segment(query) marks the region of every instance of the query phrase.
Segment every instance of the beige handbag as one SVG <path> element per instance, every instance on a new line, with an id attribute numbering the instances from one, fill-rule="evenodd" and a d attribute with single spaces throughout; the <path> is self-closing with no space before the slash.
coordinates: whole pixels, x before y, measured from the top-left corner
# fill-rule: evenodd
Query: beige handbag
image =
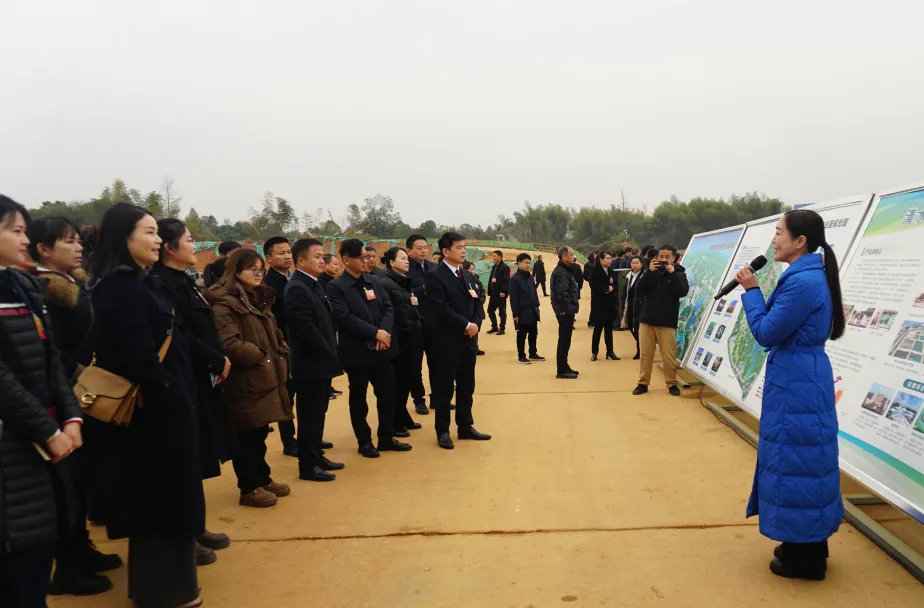
<path id="1" fill-rule="evenodd" d="M 93 362 L 81 372 L 73 389 L 75 395 L 84 414 L 104 422 L 122 426 L 129 426 L 136 407 L 142 407 L 142 397 L 140 393 L 140 386 L 118 375 L 96 366 L 94 354 Z M 172 342 L 172 330 L 167 336 L 158 354 L 159 362 L 163 362 Z"/>

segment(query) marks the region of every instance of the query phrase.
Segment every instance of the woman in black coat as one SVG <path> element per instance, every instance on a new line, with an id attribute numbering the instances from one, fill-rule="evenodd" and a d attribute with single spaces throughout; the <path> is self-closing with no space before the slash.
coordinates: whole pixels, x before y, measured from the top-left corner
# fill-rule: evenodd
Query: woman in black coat
<path id="1" fill-rule="evenodd" d="M 221 464 L 232 459 L 237 453 L 237 441 L 222 383 L 228 376 L 230 365 L 216 327 L 211 308 L 185 269 L 195 265 L 195 246 L 191 235 L 182 220 L 167 218 L 158 221 L 158 233 L 163 242 L 159 260 L 151 274 L 161 279 L 165 292 L 175 309 L 177 331 L 184 336 L 189 345 L 197 402 L 200 460 L 203 480 L 221 476 Z M 200 566 L 214 562 L 216 558 L 214 551 L 225 548 L 231 543 L 226 535 L 206 531 L 197 540 L 197 560 Z"/>
<path id="2" fill-rule="evenodd" d="M 62 463 L 82 444 L 80 409 L 65 377 L 44 303 L 44 287 L 38 279 L 10 267 L 23 264 L 28 240 L 26 233 L 29 216 L 24 207 L 0 194 L 0 317 L 0 419 L 3 423 L 0 433 L 0 591 L 0 606 L 21 607 L 44 606 L 50 580 L 57 533 L 67 521 L 69 506 L 61 500 L 61 479 L 55 466 L 43 461 L 42 451 L 56 463 Z"/>
<path id="3" fill-rule="evenodd" d="M 642 259 L 634 256 L 630 262 L 630 271 L 627 277 L 627 293 L 626 304 L 624 310 L 624 320 L 626 325 L 631 331 L 636 343 L 637 349 L 633 359 L 640 360 L 639 339 L 639 319 L 641 311 L 641 302 L 642 298 L 637 289 L 638 281 L 644 272 Z"/>
<path id="4" fill-rule="evenodd" d="M 609 252 L 602 252 L 598 254 L 596 263 L 592 269 L 590 278 L 591 298 L 591 322 L 594 328 L 592 339 L 592 361 L 597 361 L 601 334 L 603 334 L 606 350 L 606 360 L 620 360 L 613 351 L 612 327 L 617 304 L 615 279 L 609 272 L 613 259 Z"/>
<path id="5" fill-rule="evenodd" d="M 399 350 L 392 362 L 396 381 L 394 417 L 394 436 L 399 437 L 410 437 L 409 430 L 420 429 L 421 425 L 413 420 L 407 408 L 412 380 L 415 376 L 419 377 L 421 364 L 422 360 L 423 344 L 421 330 L 421 318 L 419 314 L 417 297 L 411 294 L 411 279 L 408 275 L 409 267 L 409 259 L 405 248 L 393 247 L 387 251 L 381 260 L 385 267 L 386 275 L 381 279 L 382 285 L 388 294 L 395 311 L 394 337 L 397 341 Z"/>
<path id="6" fill-rule="evenodd" d="M 205 509 L 195 403 L 195 385 L 189 355 L 189 347 L 182 332 L 176 330 L 175 310 L 158 277 L 149 275 L 146 269 L 158 261 L 161 242 L 156 221 L 147 211 L 134 205 L 122 203 L 113 206 L 103 217 L 97 247 L 92 258 L 90 290 L 96 318 L 92 339 L 98 366 L 140 385 L 143 406 L 136 409 L 128 427 L 108 427 L 106 502 L 109 510 L 106 522 L 110 539 L 129 538 L 129 595 L 138 607 L 197 606 L 201 603 L 196 570 L 196 538 L 205 531 Z M 173 339 L 162 363 L 158 352 L 171 334 Z"/>

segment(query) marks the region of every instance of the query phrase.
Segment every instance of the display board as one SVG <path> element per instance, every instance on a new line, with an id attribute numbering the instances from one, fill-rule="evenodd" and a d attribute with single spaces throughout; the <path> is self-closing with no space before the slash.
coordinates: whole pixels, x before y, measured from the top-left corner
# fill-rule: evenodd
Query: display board
<path id="1" fill-rule="evenodd" d="M 834 371 L 842 466 L 845 471 L 918 520 L 924 522 L 924 250 L 917 247 L 918 239 L 924 240 L 924 184 L 915 188 L 882 195 L 874 200 L 869 217 L 853 248 L 841 275 L 844 310 L 847 320 L 845 335 L 838 341 L 829 341 L 827 349 Z"/>
<path id="2" fill-rule="evenodd" d="M 677 344 L 678 361 L 683 362 L 690 350 L 690 346 L 698 333 L 702 321 L 712 309 L 712 298 L 721 285 L 721 280 L 725 275 L 744 230 L 744 224 L 730 228 L 694 235 L 686 249 L 681 264 L 686 272 L 690 288 L 688 295 L 681 299 L 676 340 Z"/>
<path id="3" fill-rule="evenodd" d="M 717 302 L 710 300 L 710 313 L 705 315 L 701 323 L 701 329 L 691 347 L 685 367 L 735 403 L 756 417 L 760 415 L 764 369 L 767 353 L 753 338 L 741 305 L 743 290 L 739 287 Z M 762 291 L 767 296 L 772 292 L 787 265 L 780 262 L 773 262 L 773 239 L 777 222 L 779 215 L 747 223 L 732 262 L 719 285 L 733 280 L 735 273 L 759 255 L 764 255 L 770 262 L 756 275 Z M 825 222 L 827 240 L 839 257 L 845 256 L 869 208 L 871 194 L 811 205 L 807 207 L 821 214 Z"/>

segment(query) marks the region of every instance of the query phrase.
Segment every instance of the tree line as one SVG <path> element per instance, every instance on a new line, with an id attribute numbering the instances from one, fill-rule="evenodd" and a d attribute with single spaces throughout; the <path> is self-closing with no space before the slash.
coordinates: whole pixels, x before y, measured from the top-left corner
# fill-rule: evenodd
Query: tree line
<path id="1" fill-rule="evenodd" d="M 657 205 L 653 212 L 629 208 L 624 203 L 603 208 L 585 207 L 575 208 L 558 204 L 534 205 L 528 201 L 510 216 L 499 215 L 496 222 L 486 225 L 466 223 L 456 226 L 439 224 L 431 218 L 414 227 L 405 222 L 391 197 L 380 194 L 364 199 L 363 204 L 348 204 L 345 215 L 338 223 L 327 209 L 320 208 L 300 215 L 290 201 L 267 190 L 258 205 L 250 209 L 245 221 L 219 220 L 213 215 L 200 216 L 192 205 L 183 215 L 180 198 L 173 179 L 165 176 L 158 189 L 144 194 L 117 179 L 103 189 L 98 197 L 88 201 L 45 201 L 33 213 L 35 217 L 58 215 L 67 217 L 81 224 L 98 224 L 106 210 L 117 202 L 129 202 L 146 208 L 158 219 L 169 217 L 184 219 L 194 238 L 200 241 L 261 240 L 277 234 L 295 237 L 305 234 L 364 238 L 403 239 L 414 231 L 434 239 L 451 229 L 475 240 L 501 240 L 559 245 L 567 243 L 582 251 L 612 249 L 626 242 L 637 245 L 670 243 L 682 249 L 693 234 L 722 228 L 776 214 L 789 209 L 781 200 L 754 192 L 722 198 L 694 198 L 685 202 L 673 196 Z"/>

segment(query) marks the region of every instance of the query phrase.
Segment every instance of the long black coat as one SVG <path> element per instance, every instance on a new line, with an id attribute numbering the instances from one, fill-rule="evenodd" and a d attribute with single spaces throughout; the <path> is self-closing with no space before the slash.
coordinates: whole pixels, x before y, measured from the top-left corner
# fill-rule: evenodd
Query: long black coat
<path id="1" fill-rule="evenodd" d="M 149 275 L 140 280 L 137 268 L 121 267 L 89 285 L 97 321 L 91 334 L 98 366 L 140 385 L 143 406 L 136 409 L 129 427 L 107 427 L 105 500 L 109 511 L 107 525 L 110 538 L 153 535 L 191 537 L 203 533 L 205 526 L 205 507 L 199 451 L 198 418 L 195 406 L 195 387 L 187 342 L 181 331 L 174 332 L 173 342 L 163 363 L 158 361 L 158 352 L 174 324 L 174 310 L 158 277 Z"/>
<path id="2" fill-rule="evenodd" d="M 627 296 L 624 316 L 627 322 L 627 327 L 637 331 L 639 324 L 639 320 L 642 302 L 642 296 L 638 289 L 639 281 L 646 271 L 642 270 L 633 282 L 631 270 L 627 275 Z"/>
<path id="3" fill-rule="evenodd" d="M 616 278 L 599 263 L 593 266 L 590 276 L 591 302 L 591 322 L 595 324 L 602 324 L 606 326 L 611 326 L 615 318 L 617 301 Z"/>
<path id="4" fill-rule="evenodd" d="M 408 275 L 411 280 L 411 290 L 413 294 L 421 298 L 426 295 L 425 279 L 425 275 L 435 269 L 438 266 L 430 260 L 425 260 L 421 264 L 412 259 L 409 262 L 409 270 Z"/>
<path id="5" fill-rule="evenodd" d="M 422 302 L 422 313 L 425 329 L 429 340 L 447 350 L 463 351 L 466 349 L 475 350 L 476 345 L 474 340 L 464 334 L 469 323 L 473 323 L 480 328 L 484 319 L 484 310 L 480 303 L 475 284 L 478 280 L 465 270 L 461 271 L 461 281 L 446 264 L 440 264 L 437 268 L 426 275 L 426 290 L 427 296 Z"/>
<path id="6" fill-rule="evenodd" d="M 176 330 L 188 341 L 196 394 L 199 428 L 201 465 L 204 479 L 217 477 L 221 474 L 220 465 L 237 455 L 239 449 L 224 385 L 220 384 L 213 386 L 211 377 L 220 375 L 225 366 L 225 354 L 223 345 L 218 333 L 211 307 L 200 293 L 193 280 L 185 271 L 172 269 L 157 263 L 152 273 L 160 278 L 164 287 L 164 292 L 176 311 Z"/>
<path id="7" fill-rule="evenodd" d="M 536 282 L 540 283 L 546 280 L 546 273 L 544 261 L 540 260 L 537 260 L 534 265 L 533 272 L 533 276 Z"/>
<path id="8" fill-rule="evenodd" d="M 295 381 L 332 379 L 343 374 L 337 347 L 337 340 L 333 322 L 331 305 L 326 295 L 323 284 L 302 272 L 296 271 L 286 286 L 285 295 L 285 313 L 288 325 L 289 346 L 291 350 L 291 375 Z"/>
<path id="9" fill-rule="evenodd" d="M 392 358 L 399 352 L 397 342 L 393 340 L 390 348 L 384 351 L 375 351 L 376 335 L 380 329 L 390 334 L 394 333 L 394 310 L 390 299 L 383 288 L 379 279 L 370 274 L 364 273 L 358 280 L 346 272 L 330 283 L 328 289 L 328 298 L 331 304 L 333 317 L 339 332 L 338 350 L 343 368 L 360 367 L 374 367 L 378 357 Z M 374 300 L 367 300 L 363 290 L 370 290 L 375 296 Z"/>
<path id="10" fill-rule="evenodd" d="M 510 281 L 510 293 L 511 315 L 518 320 L 518 324 L 531 325 L 540 322 L 540 304 L 535 283 L 528 271 L 517 271 Z"/>
<path id="11" fill-rule="evenodd" d="M 4 422 L 0 439 L 0 543 L 5 551 L 18 551 L 55 540 L 57 527 L 56 504 L 51 481 L 52 469 L 33 448 L 33 442 L 42 445 L 68 420 L 82 416 L 66 378 L 54 342 L 53 330 L 43 309 L 44 282 L 15 270 L 10 269 L 0 272 L 0 335 L 0 419 Z M 42 340 L 32 314 L 40 318 L 46 332 L 46 339 Z M 48 409 L 55 408 L 55 416 Z"/>

